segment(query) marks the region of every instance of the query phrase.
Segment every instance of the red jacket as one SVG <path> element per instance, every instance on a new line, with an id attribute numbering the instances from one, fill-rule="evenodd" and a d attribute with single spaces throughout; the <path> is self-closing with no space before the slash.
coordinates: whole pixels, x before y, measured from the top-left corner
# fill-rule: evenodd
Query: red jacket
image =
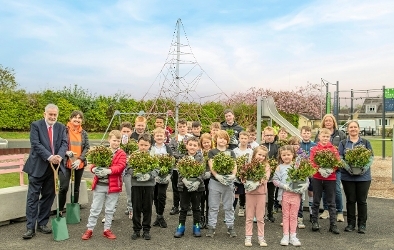
<path id="1" fill-rule="evenodd" d="M 122 173 L 126 166 L 126 154 L 122 149 L 118 149 L 113 157 L 112 162 L 110 168 L 113 172 L 108 176 L 109 188 L 108 193 L 112 193 L 121 192 L 122 190 Z M 98 181 L 98 177 L 96 176 L 95 175 L 93 181 L 92 186 L 92 190 L 94 190 L 96 186 Z M 92 165 L 91 170 L 91 172 L 94 167 L 96 166 Z"/>
<path id="2" fill-rule="evenodd" d="M 334 145 L 329 142 L 325 145 L 323 145 L 319 142 L 316 146 L 312 147 L 312 148 L 310 152 L 310 159 L 312 164 L 314 168 L 318 169 L 320 167 L 319 166 L 315 164 L 314 159 L 316 152 L 322 150 L 327 149 L 334 153 L 338 160 L 340 159 L 339 153 L 337 149 Z M 333 173 L 329 176 L 326 178 L 325 178 L 318 172 L 316 172 L 313 176 L 313 178 L 321 180 L 336 180 L 336 169 L 338 168 L 335 168 Z"/>

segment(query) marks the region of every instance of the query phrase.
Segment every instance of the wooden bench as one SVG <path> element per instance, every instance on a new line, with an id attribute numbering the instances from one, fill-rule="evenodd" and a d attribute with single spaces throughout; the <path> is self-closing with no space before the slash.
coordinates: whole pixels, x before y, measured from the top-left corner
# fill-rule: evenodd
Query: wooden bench
<path id="1" fill-rule="evenodd" d="M 18 154 L 16 155 L 1 155 L 0 158 L 0 174 L 13 173 L 19 173 L 20 177 L 20 186 L 24 186 L 24 175 L 22 170 L 24 165 L 24 154 Z"/>

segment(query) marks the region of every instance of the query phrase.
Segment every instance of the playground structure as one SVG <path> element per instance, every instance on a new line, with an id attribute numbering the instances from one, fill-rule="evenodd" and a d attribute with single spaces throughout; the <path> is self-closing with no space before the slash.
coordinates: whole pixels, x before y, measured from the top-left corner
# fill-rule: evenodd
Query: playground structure
<path id="1" fill-rule="evenodd" d="M 296 136 L 300 138 L 301 139 L 300 135 L 299 130 L 284 118 L 281 116 L 277 110 L 274 100 L 272 96 L 264 96 L 262 97 L 258 97 L 257 100 L 257 142 L 261 144 L 261 133 L 262 129 L 261 127 L 262 119 L 267 118 L 269 118 L 271 127 L 272 125 L 272 120 L 273 120 L 280 126 L 285 128 L 292 136 Z"/>

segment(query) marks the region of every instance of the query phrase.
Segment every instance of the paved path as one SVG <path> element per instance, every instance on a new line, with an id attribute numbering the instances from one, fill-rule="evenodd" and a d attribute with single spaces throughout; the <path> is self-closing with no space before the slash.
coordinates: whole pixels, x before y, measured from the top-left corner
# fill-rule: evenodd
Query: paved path
<path id="1" fill-rule="evenodd" d="M 0 227 L 0 249 L 87 249 L 151 249 L 194 249 L 198 250 L 205 249 L 234 249 L 243 248 L 244 234 L 244 218 L 236 217 L 235 227 L 238 234 L 237 238 L 228 238 L 223 220 L 223 212 L 219 216 L 219 221 L 214 238 L 208 238 L 204 236 L 199 239 L 192 236 L 191 223 L 192 217 L 188 217 L 186 224 L 187 229 L 184 237 L 180 239 L 174 239 L 173 234 L 178 222 L 178 216 L 168 215 L 172 202 L 172 192 L 168 191 L 168 203 L 165 214 L 169 227 L 165 229 L 153 227 L 151 231 L 152 240 L 148 241 L 141 239 L 134 241 L 130 239 L 131 231 L 131 222 L 124 213 L 126 200 L 124 191 L 119 198 L 119 208 L 115 215 L 115 220 L 112 227 L 113 231 L 117 236 L 117 240 L 108 240 L 102 236 L 103 224 L 99 222 L 92 238 L 87 241 L 82 241 L 80 237 L 85 230 L 86 221 L 89 214 L 89 205 L 81 210 L 82 223 L 75 225 L 68 225 L 70 239 L 60 242 L 53 241 L 52 236 L 39 233 L 31 240 L 23 240 L 21 236 L 25 229 L 25 222 L 20 222 Z M 369 215 L 366 235 L 362 235 L 355 232 L 347 233 L 343 232 L 346 223 L 338 223 L 341 234 L 336 236 L 328 232 L 329 224 L 327 220 L 319 220 L 322 228 L 320 233 L 311 231 L 309 222 L 307 228 L 298 230 L 298 235 L 303 245 L 297 249 L 394 249 L 394 232 L 393 228 L 394 220 L 394 200 L 369 198 Z M 284 249 L 279 243 L 282 236 L 282 229 L 279 222 L 281 216 L 279 212 L 276 216 L 278 222 L 273 223 L 267 222 L 265 228 L 265 235 L 269 249 Z M 256 236 L 254 236 L 252 249 L 258 248 Z M 292 245 L 288 249 L 296 249 Z M 306 211 L 304 215 L 309 217 Z"/>

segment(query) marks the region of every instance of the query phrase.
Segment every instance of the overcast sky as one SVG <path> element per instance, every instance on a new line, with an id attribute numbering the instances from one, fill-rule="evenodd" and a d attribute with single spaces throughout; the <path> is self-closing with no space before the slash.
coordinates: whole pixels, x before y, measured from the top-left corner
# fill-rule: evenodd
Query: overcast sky
<path id="1" fill-rule="evenodd" d="M 223 91 L 227 94 L 237 91 L 244 91 L 252 87 L 270 88 L 276 90 L 290 89 L 310 83 L 320 83 L 321 78 L 333 83 L 340 81 L 340 90 L 361 89 L 379 89 L 384 85 L 394 87 L 393 75 L 394 55 L 394 0 L 348 0 L 307 1 L 281 0 L 247 1 L 232 0 L 224 1 L 145 1 L 84 1 L 78 0 L 70 1 L 0 0 L 0 64 L 14 69 L 19 85 L 29 91 L 38 91 L 48 88 L 58 89 L 76 84 L 97 94 L 113 94 L 122 90 L 138 99 L 149 93 L 158 93 L 163 80 L 161 72 L 171 50 L 177 19 L 182 19 L 182 44 L 190 46 L 195 58 L 203 70 L 202 82 L 193 85 L 192 90 L 202 96 Z M 184 37 L 183 28 L 189 40 Z"/>

